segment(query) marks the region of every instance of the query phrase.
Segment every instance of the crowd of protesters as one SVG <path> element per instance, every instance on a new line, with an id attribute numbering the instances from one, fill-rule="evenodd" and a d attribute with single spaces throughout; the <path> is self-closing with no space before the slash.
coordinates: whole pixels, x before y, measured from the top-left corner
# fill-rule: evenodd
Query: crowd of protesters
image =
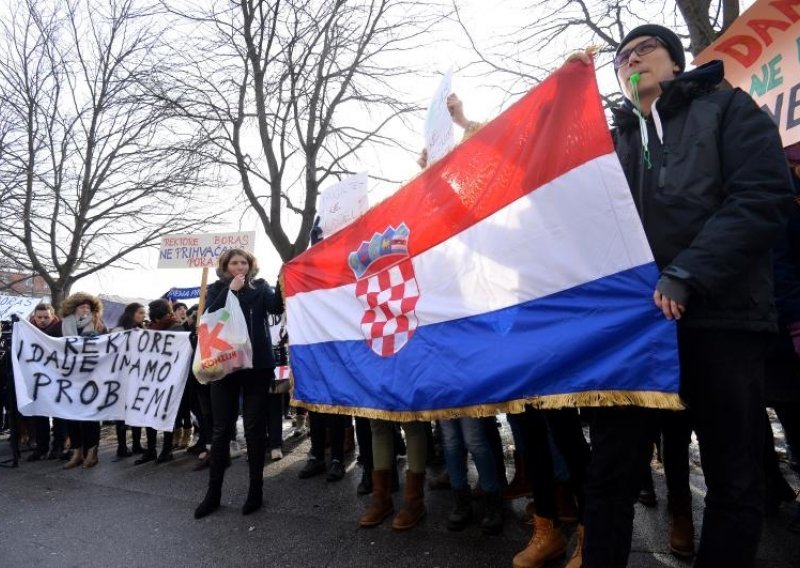
<path id="1" fill-rule="evenodd" d="M 497 418 L 469 418 L 404 424 L 309 412 L 311 447 L 308 460 L 297 473 L 301 480 L 324 474 L 330 483 L 343 479 L 349 432 L 355 431 L 363 473 L 356 492 L 372 497 L 357 521 L 363 528 L 378 526 L 390 517 L 394 530 L 412 530 L 426 513 L 424 490 L 448 488 L 454 497 L 446 528 L 458 532 L 476 521 L 487 536 L 503 531 L 505 501 L 531 496 L 532 537 L 513 560 L 515 568 L 536 568 L 565 557 L 567 568 L 626 566 L 631 544 L 634 502 L 656 506 L 650 462 L 655 447 L 665 467 L 669 520 L 666 538 L 674 555 L 695 559 L 695 566 L 753 566 L 764 516 L 797 496 L 779 469 L 767 407 L 773 408 L 781 424 L 795 471 L 800 459 L 800 208 L 794 187 L 800 183 L 800 151 L 784 151 L 775 126 L 743 91 L 719 87 L 724 74 L 718 61 L 687 72 L 679 37 L 659 25 L 634 28 L 622 41 L 613 62 L 626 102 L 614 110 L 614 144 L 661 274 L 652 296 L 660 314 L 677 322 L 684 412 L 629 407 L 543 410 L 528 406 L 523 413 L 505 415 L 514 437 L 513 479 L 509 480 Z M 140 429 L 132 427 L 132 449 L 128 448 L 126 424 L 116 423 L 119 460 L 138 453 L 135 464 L 170 461 L 177 447 L 198 457 L 198 468 L 209 467 L 208 490 L 193 515 L 202 518 L 218 509 L 237 418 L 242 413 L 248 458 L 249 488 L 241 513 L 247 515 L 261 508 L 265 458 L 281 459 L 281 424 L 286 412 L 284 394 L 275 391 L 275 356 L 266 316 L 283 312 L 281 289 L 256 278 L 258 265 L 252 254 L 235 248 L 219 258 L 218 280 L 209 288 L 207 310 L 222 308 L 228 293 L 236 294 L 245 314 L 254 355 L 253 367 L 204 386 L 190 376 L 173 431 L 162 433 L 162 449 L 157 452 L 158 433 L 148 428 L 143 448 Z M 100 424 L 38 417 L 31 421 L 36 444 L 28 460 L 65 459 L 64 469 L 96 466 Z M 87 294 L 74 294 L 61 303 L 60 320 L 46 303 L 37 307 L 30 321 L 52 336 L 106 334 L 101 301 Z M 194 330 L 197 312 L 156 299 L 147 306 L 130 304 L 114 329 Z M 700 545 L 696 552 L 689 478 L 689 448 L 693 431 L 697 435 L 707 488 Z M 480 126 L 464 118 L 462 101 L 453 96 L 447 101 L 455 122 L 469 133 Z M 446 465 L 444 474 L 426 480 L 426 470 L 438 442 Z M 561 525 L 577 522 L 575 544 L 567 544 Z M 468 481 L 467 456 L 471 456 L 480 478 L 474 488 Z M 398 453 L 408 456 L 405 476 L 398 471 Z M 587 54 L 577 54 L 570 64 L 588 62 Z M 800 509 L 790 528 L 800 533 Z M 392 494 L 403 487 L 398 511 Z M 298 429 L 305 430 L 306 416 L 297 415 Z M 315 226 L 312 243 L 323 237 Z M 482 501 L 480 520 L 474 502 Z"/>

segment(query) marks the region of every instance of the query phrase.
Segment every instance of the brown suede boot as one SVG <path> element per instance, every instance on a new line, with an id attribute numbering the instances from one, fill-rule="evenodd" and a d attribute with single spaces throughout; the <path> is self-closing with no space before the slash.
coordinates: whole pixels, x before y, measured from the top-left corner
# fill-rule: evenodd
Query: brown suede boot
<path id="1" fill-rule="evenodd" d="M 513 558 L 513 568 L 541 568 L 551 561 L 563 557 L 566 553 L 566 541 L 559 528 L 555 526 L 553 520 L 538 516 L 534 516 L 534 530 L 533 535 L 526 548 Z"/>
<path id="2" fill-rule="evenodd" d="M 83 467 L 88 469 L 93 467 L 98 464 L 98 459 L 97 455 L 98 451 L 98 446 L 94 446 L 87 450 L 86 455 L 83 462 Z"/>
<path id="3" fill-rule="evenodd" d="M 372 475 L 372 496 L 370 505 L 367 510 L 363 513 L 359 520 L 360 526 L 365 528 L 377 526 L 386 518 L 394 512 L 393 502 L 390 491 L 391 475 L 389 470 L 373 470 Z"/>
<path id="4" fill-rule="evenodd" d="M 71 458 L 63 467 L 65 470 L 74 468 L 80 466 L 84 460 L 82 448 L 76 448 L 72 450 Z"/>
<path id="5" fill-rule="evenodd" d="M 424 485 L 425 473 L 416 473 L 409 470 L 406 475 L 404 494 L 404 502 L 400 511 L 394 519 L 392 525 L 393 529 L 399 531 L 408 530 L 416 526 L 426 512 L 424 502 Z"/>
<path id="6" fill-rule="evenodd" d="M 527 477 L 524 462 L 521 455 L 518 451 L 514 451 L 514 476 L 512 480 L 503 491 L 503 498 L 506 500 L 512 500 L 523 497 L 531 495 L 531 488 L 530 483 Z"/>
<path id="7" fill-rule="evenodd" d="M 694 532 L 691 501 L 691 496 L 683 497 L 674 497 L 670 496 L 668 499 L 668 508 L 670 515 L 669 534 L 669 547 L 673 554 L 682 558 L 690 558 L 695 554 L 694 541 Z"/>
<path id="8" fill-rule="evenodd" d="M 582 550 L 584 539 L 584 525 L 578 524 L 576 531 L 576 544 L 573 553 L 568 562 L 563 568 L 582 568 Z"/>

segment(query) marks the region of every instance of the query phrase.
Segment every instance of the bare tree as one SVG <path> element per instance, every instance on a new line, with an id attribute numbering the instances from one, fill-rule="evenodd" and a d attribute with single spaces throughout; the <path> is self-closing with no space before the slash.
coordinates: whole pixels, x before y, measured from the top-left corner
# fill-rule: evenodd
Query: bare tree
<path id="1" fill-rule="evenodd" d="M 54 304 L 59 304 L 76 280 L 114 264 L 124 264 L 130 252 L 155 243 L 165 234 L 193 230 L 205 224 L 219 212 L 209 206 L 204 184 L 202 155 L 204 136 L 181 118 L 171 101 L 177 97 L 168 79 L 175 64 L 167 58 L 157 20 L 129 0 L 42 2 L 28 0 L 19 2 L 0 16 L 0 107 L 3 114 L 0 189 L 3 193 L 0 233 L 0 259 L 7 266 L 31 270 L 45 278 Z"/>
<path id="2" fill-rule="evenodd" d="M 391 146 L 397 142 L 386 134 L 387 128 L 418 109 L 406 94 L 397 89 L 402 80 L 414 81 L 406 62 L 408 52 L 431 42 L 431 29 L 446 16 L 435 2 L 403 0 L 221 0 L 200 14 L 194 7 L 179 10 L 173 1 L 163 5 L 193 27 L 192 38 L 209 38 L 197 51 L 181 47 L 183 53 L 191 53 L 197 72 L 185 82 L 192 90 L 178 102 L 190 117 L 200 121 L 218 148 L 214 160 L 231 167 L 241 182 L 241 190 L 282 259 L 287 261 L 308 247 L 309 232 L 314 220 L 320 187 L 356 170 L 356 155 L 369 145 Z"/>
<path id="3" fill-rule="evenodd" d="M 566 54 L 579 48 L 592 47 L 598 52 L 598 65 L 608 65 L 626 32 L 637 25 L 648 23 L 659 23 L 673 29 L 685 42 L 689 51 L 696 55 L 711 43 L 738 17 L 740 8 L 738 0 L 662 0 L 656 3 L 649 0 L 540 0 L 529 2 L 530 18 L 489 45 L 480 45 L 456 10 L 458 20 L 477 56 L 476 66 L 479 73 L 490 71 L 503 76 L 508 96 L 521 94 L 545 77 L 562 62 Z M 610 105 L 614 95 L 605 98 Z"/>

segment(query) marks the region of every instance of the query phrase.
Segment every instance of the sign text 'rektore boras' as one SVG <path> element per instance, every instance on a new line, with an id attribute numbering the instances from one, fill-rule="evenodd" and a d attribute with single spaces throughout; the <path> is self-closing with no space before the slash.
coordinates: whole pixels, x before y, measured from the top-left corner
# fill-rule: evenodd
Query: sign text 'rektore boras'
<path id="1" fill-rule="evenodd" d="M 158 268 L 199 268 L 211 266 L 215 266 L 219 257 L 227 250 L 236 248 L 250 252 L 254 251 L 255 231 L 248 232 L 186 235 L 169 235 L 162 238 L 159 254 Z"/>

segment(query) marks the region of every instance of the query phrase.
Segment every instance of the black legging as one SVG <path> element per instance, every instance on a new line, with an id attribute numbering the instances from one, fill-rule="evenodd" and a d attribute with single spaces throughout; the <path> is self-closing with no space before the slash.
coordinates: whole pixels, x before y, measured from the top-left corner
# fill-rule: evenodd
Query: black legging
<path id="1" fill-rule="evenodd" d="M 210 385 L 197 383 L 195 386 L 196 399 L 197 403 L 196 407 L 197 411 L 196 414 L 200 427 L 200 431 L 197 444 L 202 447 L 209 445 L 212 439 L 213 424 L 210 389 Z M 190 377 L 190 380 L 196 380 Z"/>
<path id="2" fill-rule="evenodd" d="M 555 500 L 555 479 L 548 435 L 549 430 L 558 449 L 564 459 L 570 474 L 570 483 L 577 500 L 579 521 L 583 520 L 585 501 L 583 488 L 585 483 L 590 456 L 589 446 L 584 437 L 577 409 L 541 410 L 527 406 L 524 415 L 526 440 L 524 457 L 531 482 L 537 516 L 553 519 L 557 518 L 557 506 Z"/>
<path id="3" fill-rule="evenodd" d="M 147 426 L 146 431 L 147 448 L 148 452 L 156 453 L 157 445 L 157 430 Z M 173 447 L 173 431 L 163 431 L 163 441 L 162 452 L 166 454 L 171 452 Z"/>
<path id="4" fill-rule="evenodd" d="M 661 454 L 669 499 L 691 499 L 689 480 L 690 469 L 689 460 L 689 448 L 692 430 L 691 417 L 689 411 L 652 411 L 652 441 L 661 446 Z M 653 490 L 653 482 L 649 459 L 641 462 L 642 472 L 642 480 L 646 489 Z"/>
<path id="5" fill-rule="evenodd" d="M 267 398 L 267 415 L 268 413 L 267 423 L 269 439 L 269 450 L 280 449 L 282 445 L 283 411 L 283 394 L 272 393 L 268 393 Z"/>
<path id="6" fill-rule="evenodd" d="M 85 451 L 99 445 L 100 437 L 100 422 L 94 421 L 85 421 L 69 420 L 67 426 L 70 439 L 70 445 L 72 449 L 76 449 L 81 448 Z"/>
<path id="7" fill-rule="evenodd" d="M 179 406 L 178 412 L 176 418 L 175 429 L 181 428 L 186 429 L 192 429 L 191 412 L 192 403 L 195 398 L 195 384 L 196 384 L 190 376 L 186 382 Z"/>
<path id="8" fill-rule="evenodd" d="M 316 412 L 309 412 L 311 445 L 311 453 L 314 458 L 324 462 L 325 458 L 325 452 L 326 430 L 329 429 L 331 437 L 331 460 L 343 461 L 344 453 L 344 431 L 350 420 L 349 416 Z"/>
<path id="9" fill-rule="evenodd" d="M 209 485 L 210 489 L 221 490 L 229 453 L 229 445 L 239 408 L 239 394 L 243 393 L 243 418 L 251 488 L 263 486 L 263 470 L 265 458 L 266 416 L 269 371 L 248 369 L 235 372 L 220 380 L 210 384 L 210 394 L 213 418 L 213 432 L 212 437 Z"/>
<path id="10" fill-rule="evenodd" d="M 362 465 L 369 471 L 373 470 L 372 436 L 369 418 L 355 417 L 355 433 L 357 440 Z"/>

